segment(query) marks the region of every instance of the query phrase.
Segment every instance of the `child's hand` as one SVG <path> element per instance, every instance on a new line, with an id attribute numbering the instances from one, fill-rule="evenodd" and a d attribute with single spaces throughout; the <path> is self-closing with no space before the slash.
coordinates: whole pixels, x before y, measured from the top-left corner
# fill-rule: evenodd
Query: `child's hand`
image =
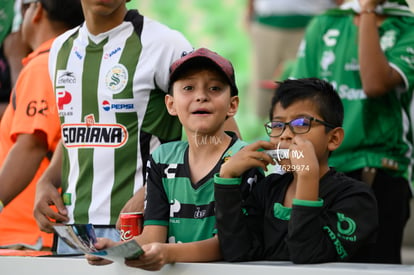
<path id="1" fill-rule="evenodd" d="M 142 249 L 146 252 L 137 259 L 130 260 L 126 260 L 125 263 L 127 266 L 139 268 L 146 270 L 153 271 L 159 270 L 166 264 L 170 263 L 168 256 L 168 252 L 167 245 L 169 244 L 155 243 L 150 243 L 142 246 Z"/>
<path id="2" fill-rule="evenodd" d="M 319 178 L 319 164 L 318 159 L 316 155 L 314 145 L 308 140 L 304 139 L 299 136 L 295 136 L 292 140 L 292 142 L 289 147 L 290 157 L 290 170 L 295 173 L 300 177 L 301 176 L 308 178 L 309 177 L 314 177 Z"/>
<path id="3" fill-rule="evenodd" d="M 225 178 L 235 178 L 240 177 L 243 173 L 249 169 L 256 167 L 260 167 L 267 172 L 267 166 L 269 163 L 274 165 L 275 162 L 269 155 L 262 151 L 257 150 L 262 149 L 268 150 L 275 149 L 275 145 L 270 142 L 266 141 L 258 141 L 246 146 L 239 151 L 234 155 L 227 160 L 221 167 L 220 172 L 220 177 Z"/>
<path id="4" fill-rule="evenodd" d="M 292 142 L 289 148 L 290 150 L 290 155 L 291 167 L 294 167 L 293 171 L 296 175 L 297 183 L 295 195 L 296 199 L 312 201 L 316 201 L 318 199 L 320 170 L 319 164 L 318 157 L 315 152 L 315 149 L 312 143 L 308 140 L 304 139 L 299 136 L 295 136 L 292 140 Z"/>
<path id="5" fill-rule="evenodd" d="M 97 238 L 97 242 L 93 245 L 99 250 L 105 249 L 111 247 L 112 247 L 119 244 L 119 242 L 115 242 L 109 239 L 105 238 Z M 100 257 L 88 254 L 84 256 L 90 265 L 106 265 L 112 263 L 112 261 L 104 259 Z"/>

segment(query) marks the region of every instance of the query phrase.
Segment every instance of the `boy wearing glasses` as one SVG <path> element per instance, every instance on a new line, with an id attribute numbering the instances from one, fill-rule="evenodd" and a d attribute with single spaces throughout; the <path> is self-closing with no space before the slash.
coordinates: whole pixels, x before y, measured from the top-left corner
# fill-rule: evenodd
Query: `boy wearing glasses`
<path id="1" fill-rule="evenodd" d="M 314 263 L 340 261 L 348 261 L 361 262 L 370 261 L 370 246 L 375 240 L 377 225 L 377 214 L 376 201 L 372 191 L 368 186 L 339 172 L 328 166 L 328 157 L 342 142 L 344 135 L 342 127 L 343 115 L 343 107 L 339 96 L 330 84 L 320 79 L 308 78 L 281 82 L 273 97 L 270 113 L 271 122 L 264 124 L 271 141 L 259 141 L 243 148 L 221 167 L 220 173 L 215 176 L 216 217 L 220 244 L 223 256 L 227 261 L 262 260 L 276 260 L 291 261 L 295 263 Z M 273 173 L 259 182 L 245 201 L 241 200 L 239 190 L 240 176 L 247 170 L 253 167 L 261 167 L 265 169 L 268 164 L 277 163 L 287 172 L 282 175 Z M 262 149 L 290 150 L 288 154 L 277 155 L 273 158 Z"/>

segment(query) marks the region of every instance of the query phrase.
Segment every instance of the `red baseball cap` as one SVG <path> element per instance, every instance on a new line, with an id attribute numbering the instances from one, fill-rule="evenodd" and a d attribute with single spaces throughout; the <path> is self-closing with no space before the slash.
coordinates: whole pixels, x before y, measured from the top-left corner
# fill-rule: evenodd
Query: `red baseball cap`
<path id="1" fill-rule="evenodd" d="M 230 85 L 231 89 L 231 95 L 233 96 L 238 95 L 238 89 L 236 85 L 234 69 L 230 61 L 214 52 L 213 52 L 206 48 L 199 48 L 175 61 L 170 67 L 169 87 L 169 91 L 179 75 L 183 70 L 188 68 L 197 66 L 201 66 L 206 63 L 213 64 L 218 70 L 224 74 Z"/>

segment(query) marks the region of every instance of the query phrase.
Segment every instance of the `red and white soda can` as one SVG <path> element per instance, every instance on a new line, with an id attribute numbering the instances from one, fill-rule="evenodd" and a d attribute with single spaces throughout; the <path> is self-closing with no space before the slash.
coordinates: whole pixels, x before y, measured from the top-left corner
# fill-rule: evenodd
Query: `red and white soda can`
<path id="1" fill-rule="evenodd" d="M 126 213 L 121 213 L 120 216 L 120 227 L 121 239 L 122 241 L 126 241 L 131 239 L 135 236 L 139 235 L 142 233 L 143 223 L 143 213 L 141 212 L 130 212 Z"/>

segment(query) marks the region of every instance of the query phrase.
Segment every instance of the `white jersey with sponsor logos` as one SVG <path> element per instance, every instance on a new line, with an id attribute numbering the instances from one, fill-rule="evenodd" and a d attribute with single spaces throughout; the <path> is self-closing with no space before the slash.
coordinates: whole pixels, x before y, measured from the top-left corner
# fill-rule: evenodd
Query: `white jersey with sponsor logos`
<path id="1" fill-rule="evenodd" d="M 69 211 L 70 223 L 92 223 L 98 225 L 114 225 L 122 207 L 144 183 L 145 165 L 150 153 L 160 144 L 166 141 L 181 139 L 181 127 L 177 119 L 167 113 L 163 99 L 168 86 L 169 67 L 171 63 L 193 48 L 180 33 L 141 15 L 136 10 L 129 10 L 123 23 L 110 31 L 95 36 L 89 33 L 85 24 L 58 37 L 51 48 L 49 69 L 55 92 L 61 121 L 64 150 L 62 177 L 63 199 Z"/>

